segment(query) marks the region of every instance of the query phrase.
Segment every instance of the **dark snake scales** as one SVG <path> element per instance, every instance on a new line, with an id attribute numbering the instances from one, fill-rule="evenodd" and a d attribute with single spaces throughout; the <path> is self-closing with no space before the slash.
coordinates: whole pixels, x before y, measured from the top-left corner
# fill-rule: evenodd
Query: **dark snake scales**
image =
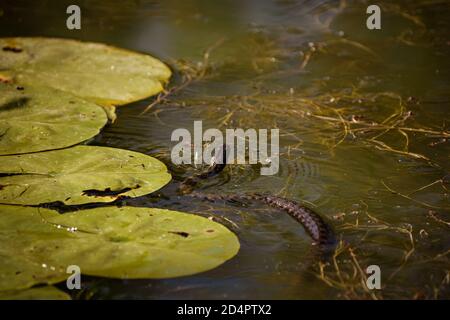
<path id="1" fill-rule="evenodd" d="M 288 214 L 303 226 L 306 231 L 313 240 L 315 244 L 322 248 L 332 248 L 336 243 L 336 239 L 333 230 L 325 221 L 322 217 L 311 209 L 295 201 L 272 195 L 256 194 L 241 194 L 221 195 L 207 194 L 193 191 L 193 188 L 201 181 L 219 174 L 226 167 L 226 144 L 222 149 L 222 161 L 216 162 L 205 172 L 187 178 L 180 184 L 179 191 L 183 194 L 210 201 L 223 200 L 239 201 L 240 200 L 254 200 L 259 201 L 273 208 L 280 209 Z"/>

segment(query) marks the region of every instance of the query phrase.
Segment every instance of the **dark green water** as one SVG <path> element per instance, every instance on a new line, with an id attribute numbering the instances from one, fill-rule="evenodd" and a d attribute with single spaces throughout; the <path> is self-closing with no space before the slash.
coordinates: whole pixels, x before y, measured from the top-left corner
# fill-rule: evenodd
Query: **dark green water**
<path id="1" fill-rule="evenodd" d="M 209 76 L 190 85 L 144 115 L 139 115 L 153 98 L 120 108 L 117 121 L 105 128 L 91 143 L 139 151 L 162 159 L 173 173 L 174 181 L 155 196 L 133 200 L 128 205 L 164 207 L 214 217 L 237 234 L 242 245 L 237 256 L 217 269 L 197 275 L 167 280 L 138 280 L 128 281 L 92 278 L 86 280 L 81 298 L 135 298 L 139 299 L 208 298 L 334 299 L 339 298 L 449 298 L 450 265 L 449 261 L 450 117 L 450 1 L 377 1 L 382 7 L 382 30 L 369 31 L 366 27 L 366 3 L 359 1 L 137 1 L 78 1 L 82 11 L 82 30 L 69 32 L 65 26 L 67 2 L 61 1 L 2 1 L 0 5 L 0 36 L 41 36 L 64 37 L 101 42 L 152 54 L 176 68 L 181 59 L 190 64 L 202 61 L 204 51 L 222 39 L 222 43 L 211 52 Z M 342 252 L 326 264 L 322 280 L 318 260 L 303 229 L 287 215 L 256 205 L 245 207 L 228 203 L 204 203 L 175 195 L 176 182 L 199 169 L 186 166 L 177 169 L 170 161 L 171 133 L 175 128 L 191 128 L 194 120 L 203 120 L 204 128 L 280 128 L 280 172 L 274 176 L 260 176 L 258 166 L 242 165 L 229 167 L 223 176 L 202 186 L 202 191 L 214 193 L 268 192 L 307 202 L 330 220 L 344 245 Z M 381 266 L 382 290 L 367 292 L 361 284 L 361 270 L 372 264 Z M 180 73 L 174 72 L 173 85 L 181 83 Z"/>

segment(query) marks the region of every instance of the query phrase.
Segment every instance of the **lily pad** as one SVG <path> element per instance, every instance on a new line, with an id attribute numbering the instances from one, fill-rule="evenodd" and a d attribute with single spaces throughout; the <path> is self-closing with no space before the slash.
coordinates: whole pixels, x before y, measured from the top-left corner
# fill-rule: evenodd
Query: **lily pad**
<path id="1" fill-rule="evenodd" d="M 15 206 L 0 206 L 0 284 L 0 290 L 8 290 L 25 288 L 38 284 L 51 284 L 66 280 L 69 275 L 66 271 L 68 266 L 75 265 L 80 267 L 82 283 L 84 275 L 129 279 L 144 278 L 167 278 L 190 275 L 215 268 L 237 254 L 239 247 L 239 242 L 236 236 L 225 227 L 206 218 L 190 214 L 156 208 L 116 207 L 105 207 L 79 211 L 61 215 L 54 211 L 40 208 Z"/>
<path id="2" fill-rule="evenodd" d="M 27 84 L 40 84 L 68 92 L 104 105 L 121 105 L 146 98 L 163 90 L 163 85 L 170 78 L 171 72 L 169 68 L 160 61 L 148 55 L 138 53 L 101 44 L 62 39 L 35 37 L 37 38 L 0 38 L 0 71 L 4 76 L 13 77 L 17 82 Z"/>
<path id="3" fill-rule="evenodd" d="M 77 146 L 70 148 L 46 152 L 0 157 L 0 203 L 7 204 L 34 205 L 55 202 L 61 202 L 67 205 L 82 204 L 96 202 L 111 202 L 120 197 L 138 197 L 158 190 L 170 181 L 171 177 L 163 163 L 152 157 L 139 153 L 126 150 L 112 148 L 91 146 Z"/>
<path id="4" fill-rule="evenodd" d="M 46 87 L 36 86 L 7 84 L 0 82 L 0 155 L 33 152 L 61 148 L 74 145 L 95 136 L 106 123 L 107 119 L 105 112 L 96 104 L 79 98 L 71 94 Z"/>
<path id="5" fill-rule="evenodd" d="M 43 287 L 32 288 L 23 290 L 3 291 L 5 292 L 0 291 L 0 300 L 71 300 L 71 297 L 66 293 L 52 286 L 47 286 Z"/>

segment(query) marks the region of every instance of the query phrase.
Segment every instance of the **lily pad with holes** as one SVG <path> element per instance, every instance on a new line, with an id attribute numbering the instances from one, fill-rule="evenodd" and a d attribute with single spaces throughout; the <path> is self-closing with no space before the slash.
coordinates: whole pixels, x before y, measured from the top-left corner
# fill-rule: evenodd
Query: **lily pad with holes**
<path id="1" fill-rule="evenodd" d="M 67 279 L 66 269 L 70 265 L 80 266 L 81 276 L 87 275 L 126 279 L 147 278 L 170 278 L 194 274 L 215 268 L 236 255 L 239 249 L 239 242 L 236 235 L 223 226 L 206 218 L 180 212 L 154 208 L 118 207 L 105 207 L 60 214 L 55 211 L 40 208 L 2 205 L 0 209 L 0 271 L 0 290 L 14 290 L 30 287 L 37 284 L 53 284 Z"/>
<path id="2" fill-rule="evenodd" d="M 96 104 L 79 98 L 69 93 L 40 86 L 6 84 L 0 81 L 0 155 L 32 152 L 62 148 L 76 144 L 95 136 L 106 123 L 107 119 L 105 112 Z"/>
<path id="3" fill-rule="evenodd" d="M 71 93 L 103 105 L 121 105 L 146 98 L 163 90 L 163 85 L 171 77 L 171 71 L 164 63 L 150 56 L 102 44 L 76 41 L 67 39 L 43 38 L 0 38 L 0 73 L 5 77 L 13 78 L 16 82 L 26 84 L 40 84 Z"/>
<path id="4" fill-rule="evenodd" d="M 0 291 L 0 300 L 71 300 L 70 296 L 66 293 L 52 286 L 47 286 L 43 287 L 39 287 L 21 290 L 4 291 Z"/>
<path id="5" fill-rule="evenodd" d="M 162 162 L 152 157 L 139 153 L 121 149 L 91 146 L 76 146 L 71 148 L 44 152 L 0 157 L 0 203 L 7 204 L 34 205 L 56 202 L 60 202 L 69 205 L 99 202 L 111 202 L 121 197 L 138 197 L 158 190 L 170 181 L 171 176 Z"/>

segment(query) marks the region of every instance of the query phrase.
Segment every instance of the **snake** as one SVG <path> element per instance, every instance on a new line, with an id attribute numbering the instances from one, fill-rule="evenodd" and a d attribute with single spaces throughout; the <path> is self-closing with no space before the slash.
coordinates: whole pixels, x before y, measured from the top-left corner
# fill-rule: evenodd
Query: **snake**
<path id="1" fill-rule="evenodd" d="M 238 201 L 242 200 L 251 201 L 258 201 L 268 206 L 285 212 L 295 220 L 302 225 L 306 232 L 313 239 L 313 245 L 317 245 L 319 248 L 328 250 L 335 247 L 336 243 L 336 237 L 332 227 L 323 217 L 310 208 L 296 201 L 284 198 L 276 195 L 256 193 L 232 194 L 221 195 L 213 194 L 208 194 L 196 191 L 195 188 L 200 182 L 220 174 L 225 168 L 227 164 L 227 152 L 228 146 L 224 144 L 218 152 L 219 156 L 206 171 L 195 174 L 182 181 L 178 189 L 181 194 L 190 196 L 204 200 L 213 201 L 221 200 L 230 201 Z"/>

